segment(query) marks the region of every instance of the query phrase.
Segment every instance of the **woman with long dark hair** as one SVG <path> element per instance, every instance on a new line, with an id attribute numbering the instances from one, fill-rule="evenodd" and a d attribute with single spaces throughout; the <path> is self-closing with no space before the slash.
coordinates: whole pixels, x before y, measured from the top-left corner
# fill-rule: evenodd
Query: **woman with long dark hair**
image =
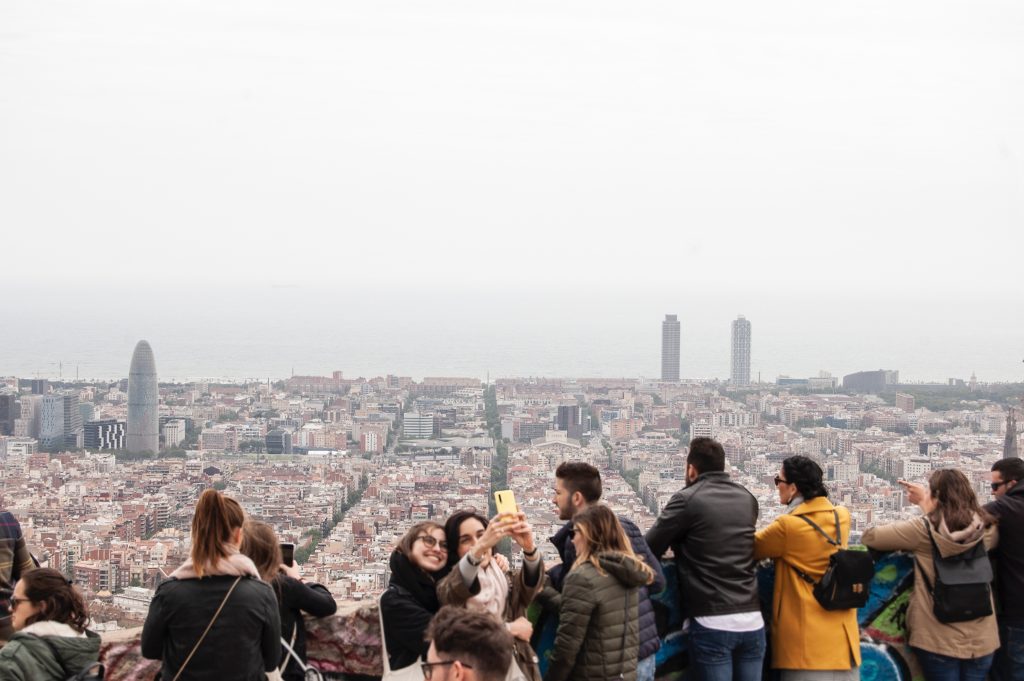
<path id="1" fill-rule="evenodd" d="M 265 681 L 266 673 L 277 669 L 281 651 L 281 628 L 277 600 L 271 587 L 262 580 L 252 560 L 240 553 L 245 515 L 237 501 L 223 496 L 216 490 L 208 489 L 199 497 L 191 529 L 191 557 L 159 586 L 149 608 L 141 639 L 142 656 L 162 661 L 162 680 L 167 681 L 206 680 L 217 681 Z"/>
<path id="2" fill-rule="evenodd" d="M 436 522 L 425 521 L 414 524 L 400 540 L 390 559 L 391 575 L 389 585 L 380 598 L 380 608 L 384 639 L 388 652 L 390 668 L 397 670 L 416 663 L 428 651 L 429 643 L 424 640 L 424 634 L 431 619 L 440 608 L 437 592 L 437 580 L 443 575 L 447 564 L 448 546 L 444 528 Z"/>
<path id="3" fill-rule="evenodd" d="M 61 573 L 54 569 L 44 568 L 25 572 L 16 584 L 11 601 L 13 636 L 0 651 L 0 679 L 7 681 L 62 681 L 97 663 L 100 645 L 100 636 L 86 629 L 90 619 L 81 595 Z"/>
<path id="4" fill-rule="evenodd" d="M 792 456 L 784 460 L 775 481 L 780 503 L 786 507 L 785 513 L 755 535 L 755 559 L 772 558 L 775 562 L 771 648 L 772 667 L 780 671 L 782 681 L 798 680 L 803 681 L 851 681 L 859 678 L 860 650 L 856 609 L 826 611 L 815 598 L 810 580 L 819 581 L 828 568 L 831 556 L 837 548 L 826 539 L 825 534 L 846 549 L 849 540 L 850 516 L 848 510 L 830 503 L 821 467 L 807 456 Z"/>
<path id="5" fill-rule="evenodd" d="M 639 626 L 638 588 L 653 582 L 653 570 L 637 557 L 616 515 L 605 505 L 597 504 L 588 507 L 573 517 L 574 535 L 572 540 L 578 556 L 565 580 L 562 593 L 556 599 L 560 617 L 546 681 L 578 681 L 613 680 L 636 681 L 640 633 Z"/>
<path id="6" fill-rule="evenodd" d="M 266 523 L 250 520 L 245 523 L 241 552 L 252 559 L 262 579 L 272 586 L 276 595 L 281 619 L 281 635 L 299 657 L 304 665 L 307 661 L 307 635 L 303 618 L 303 612 L 315 617 L 325 617 L 336 613 L 337 603 L 324 585 L 303 582 L 298 566 L 294 564 L 290 566 L 284 564 L 278 537 L 272 528 Z M 284 681 L 302 681 L 305 677 L 302 667 L 287 650 L 283 650 L 279 670 Z"/>
<path id="7" fill-rule="evenodd" d="M 962 472 L 950 468 L 933 471 L 926 487 L 905 483 L 912 501 L 921 507 L 925 517 L 868 529 L 862 537 L 862 543 L 872 549 L 883 551 L 903 550 L 913 552 L 915 560 L 915 582 L 907 614 L 909 641 L 917 656 L 927 681 L 983 681 L 991 666 L 994 652 L 1000 646 L 995 614 L 955 623 L 941 623 L 934 611 L 933 589 L 937 578 L 932 552 L 937 550 L 942 558 L 961 555 L 982 544 L 988 550 L 998 541 L 991 519 L 980 506 L 970 482 Z"/>
<path id="8" fill-rule="evenodd" d="M 529 644 L 534 627 L 525 616 L 527 607 L 543 586 L 543 567 L 530 525 L 521 511 L 511 518 L 497 517 L 491 521 L 474 510 L 464 510 L 453 513 L 444 526 L 449 548 L 448 557 L 449 574 L 438 584 L 439 601 L 444 605 L 453 605 L 489 614 L 504 623 L 513 636 L 514 660 L 525 678 L 540 681 L 537 657 Z M 511 537 L 523 550 L 523 567 L 514 573 L 508 569 L 507 561 L 499 564 L 492 552 L 494 547 L 505 536 Z"/>

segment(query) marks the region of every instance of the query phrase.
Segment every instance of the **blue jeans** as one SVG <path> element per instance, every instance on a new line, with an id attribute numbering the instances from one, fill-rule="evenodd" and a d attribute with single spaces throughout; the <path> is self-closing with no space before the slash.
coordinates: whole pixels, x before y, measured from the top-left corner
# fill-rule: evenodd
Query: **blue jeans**
<path id="1" fill-rule="evenodd" d="M 697 681 L 760 681 L 766 648 L 765 632 L 764 628 L 748 632 L 733 632 L 710 629 L 701 625 L 695 620 L 691 620 L 689 634 L 689 652 L 690 666 L 695 672 Z"/>
<path id="2" fill-rule="evenodd" d="M 1024 627 L 1001 624 L 1000 629 L 1001 648 L 996 652 L 991 672 L 992 677 L 994 681 L 1024 681 Z"/>
<path id="3" fill-rule="evenodd" d="M 637 667 L 637 681 L 655 681 L 656 665 L 656 654 L 653 654 L 639 661 Z"/>
<path id="4" fill-rule="evenodd" d="M 922 669 L 923 674 L 926 681 L 985 681 L 986 676 L 992 664 L 994 655 L 990 654 L 983 657 L 968 659 L 956 658 L 934 653 L 917 648 L 913 648 Z"/>

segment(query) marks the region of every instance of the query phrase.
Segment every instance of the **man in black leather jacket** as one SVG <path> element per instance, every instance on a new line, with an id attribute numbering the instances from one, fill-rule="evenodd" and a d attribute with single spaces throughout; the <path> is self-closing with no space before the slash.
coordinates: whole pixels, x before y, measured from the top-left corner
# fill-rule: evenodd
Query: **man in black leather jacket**
<path id="1" fill-rule="evenodd" d="M 742 486 L 732 481 L 725 469 L 725 455 L 722 446 L 712 438 L 700 437 L 691 441 L 687 461 L 687 486 L 672 497 L 645 538 L 655 555 L 662 557 L 670 546 L 675 556 L 680 588 L 681 609 L 689 627 L 690 663 L 698 670 L 698 678 L 714 680 L 759 681 L 765 650 L 764 622 L 761 615 L 755 574 L 754 537 L 758 508 L 757 500 Z"/>
<path id="2" fill-rule="evenodd" d="M 992 678 L 998 681 L 1024 681 L 1024 459 L 1012 457 L 999 460 L 991 468 L 991 483 L 996 500 L 986 505 L 984 509 L 998 520 L 999 530 L 999 544 L 993 555 L 996 565 L 996 583 L 999 609 L 998 616 L 1001 644 L 991 671 Z"/>

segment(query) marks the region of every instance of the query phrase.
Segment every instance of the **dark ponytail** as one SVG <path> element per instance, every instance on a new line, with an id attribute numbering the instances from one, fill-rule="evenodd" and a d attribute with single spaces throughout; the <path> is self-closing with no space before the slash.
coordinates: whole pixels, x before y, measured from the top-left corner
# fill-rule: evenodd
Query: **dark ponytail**
<path id="1" fill-rule="evenodd" d="M 798 491 L 805 501 L 820 497 L 828 497 L 828 491 L 823 482 L 823 472 L 821 468 L 814 460 L 802 455 L 787 457 L 783 462 L 783 470 L 787 482 L 796 485 Z"/>
<path id="2" fill-rule="evenodd" d="M 245 514 L 239 503 L 233 499 L 223 496 L 215 489 L 206 489 L 198 500 L 191 528 L 191 556 L 196 576 L 202 577 L 207 568 L 215 566 L 220 560 L 228 557 L 230 551 L 227 545 L 231 541 L 233 532 L 244 526 Z"/>

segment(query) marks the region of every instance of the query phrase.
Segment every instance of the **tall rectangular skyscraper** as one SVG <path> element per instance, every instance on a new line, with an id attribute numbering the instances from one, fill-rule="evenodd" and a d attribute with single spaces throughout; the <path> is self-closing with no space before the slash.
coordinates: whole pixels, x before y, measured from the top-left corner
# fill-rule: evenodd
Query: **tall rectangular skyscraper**
<path id="1" fill-rule="evenodd" d="M 667 315 L 662 325 L 662 348 L 661 381 L 678 381 L 680 377 L 680 323 L 677 319 L 677 315 Z"/>
<path id="2" fill-rule="evenodd" d="M 751 323 L 741 315 L 732 322 L 731 347 L 731 377 L 730 382 L 735 385 L 749 385 L 751 368 Z"/>

